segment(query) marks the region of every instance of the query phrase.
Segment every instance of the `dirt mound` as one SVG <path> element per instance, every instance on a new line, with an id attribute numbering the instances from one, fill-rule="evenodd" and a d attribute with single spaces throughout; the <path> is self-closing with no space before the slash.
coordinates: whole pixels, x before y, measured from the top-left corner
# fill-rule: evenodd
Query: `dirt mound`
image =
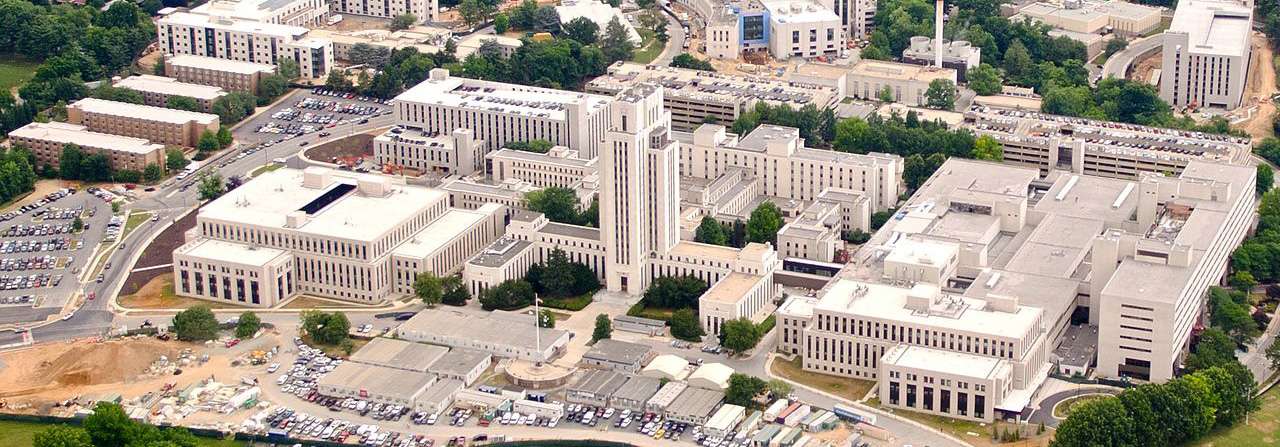
<path id="1" fill-rule="evenodd" d="M 32 382 L 43 382 L 51 380 L 62 385 L 92 385 L 123 382 L 145 373 L 150 365 L 162 355 L 175 359 L 179 351 L 147 339 L 126 343 L 119 342 L 84 345 L 77 346 L 29 372 L 22 380 Z"/>

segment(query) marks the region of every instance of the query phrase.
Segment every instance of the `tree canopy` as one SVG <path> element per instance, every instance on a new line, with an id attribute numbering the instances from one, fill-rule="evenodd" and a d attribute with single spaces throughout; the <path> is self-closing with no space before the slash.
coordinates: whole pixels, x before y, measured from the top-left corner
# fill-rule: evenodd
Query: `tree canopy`
<path id="1" fill-rule="evenodd" d="M 303 331 L 309 335 L 316 343 L 327 345 L 337 345 L 349 338 L 350 323 L 344 313 L 339 311 L 330 313 L 314 310 L 305 310 L 300 315 L 301 322 Z"/>
<path id="2" fill-rule="evenodd" d="M 685 68 L 706 71 L 716 71 L 712 65 L 707 61 L 698 59 L 688 53 L 682 53 L 675 56 L 669 65 L 673 67 Z"/>
<path id="3" fill-rule="evenodd" d="M 648 307 L 675 309 L 686 308 L 697 309 L 697 299 L 707 290 L 708 286 L 703 280 L 693 276 L 681 276 L 677 277 L 665 276 L 655 278 L 643 295 L 643 301 Z"/>
<path id="4" fill-rule="evenodd" d="M 748 242 L 766 243 L 767 242 L 772 243 L 776 242 L 777 233 L 783 226 L 782 212 L 777 206 L 770 201 L 765 201 L 756 207 L 751 213 L 746 225 L 746 238 Z"/>
<path id="5" fill-rule="evenodd" d="M 759 342 L 764 334 L 762 328 L 745 318 L 739 318 L 724 322 L 720 329 L 720 334 L 719 338 L 721 346 L 733 352 L 740 353 L 753 349 Z"/>
<path id="6" fill-rule="evenodd" d="M 478 298 L 484 310 L 492 310 L 496 309 L 507 310 L 514 310 L 531 305 L 534 298 L 533 285 L 522 279 L 504 281 L 497 285 L 481 291 Z"/>
<path id="7" fill-rule="evenodd" d="M 605 314 L 598 314 L 596 317 L 592 337 L 592 342 L 611 338 L 612 330 L 612 326 L 610 318 Z"/>
<path id="8" fill-rule="evenodd" d="M 259 317 L 254 313 L 250 311 L 246 311 L 239 316 L 236 328 L 236 336 L 240 338 L 246 338 L 254 335 L 260 329 L 261 321 Z"/>
<path id="9" fill-rule="evenodd" d="M 180 340 L 200 342 L 217 338 L 218 326 L 216 318 L 208 306 L 202 305 L 197 305 L 176 314 L 173 318 L 171 329 Z"/>

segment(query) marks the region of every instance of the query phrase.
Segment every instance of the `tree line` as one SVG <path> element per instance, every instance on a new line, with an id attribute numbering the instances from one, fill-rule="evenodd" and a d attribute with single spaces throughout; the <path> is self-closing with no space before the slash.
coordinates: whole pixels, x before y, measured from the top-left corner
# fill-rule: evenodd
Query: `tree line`
<path id="1" fill-rule="evenodd" d="M 593 199 L 592 203 L 585 209 L 580 209 L 577 194 L 571 189 L 560 187 L 550 187 L 525 193 L 523 200 L 524 207 L 532 211 L 543 213 L 550 221 L 560 223 L 582 226 L 599 227 L 599 206 L 598 197 Z"/>
<path id="2" fill-rule="evenodd" d="M 4 152 L 0 152 L 0 204 L 9 202 L 33 190 L 36 177 L 32 164 L 34 157 L 31 153 L 20 147 L 17 147 Z"/>
<path id="3" fill-rule="evenodd" d="M 704 216 L 695 232 L 694 241 L 702 243 L 740 248 L 749 243 L 776 243 L 776 234 L 784 224 L 781 211 L 772 201 L 765 201 L 754 209 L 745 223 L 739 219 L 731 223 L 723 223 L 710 216 Z"/>
<path id="4" fill-rule="evenodd" d="M 1134 447 L 1185 445 L 1203 437 L 1213 429 L 1231 426 L 1244 419 L 1246 414 L 1259 406 L 1253 396 L 1255 385 L 1252 373 L 1237 361 L 1179 377 L 1162 384 L 1148 384 L 1125 390 L 1115 396 L 1106 396 L 1081 404 L 1058 427 L 1051 447 L 1091 447 L 1095 446 Z"/>
<path id="5" fill-rule="evenodd" d="M 1235 276 L 1247 275 L 1254 280 L 1271 283 L 1280 280 L 1280 190 L 1271 190 L 1264 194 L 1259 201 L 1258 211 L 1259 219 L 1254 237 L 1248 239 L 1234 251 L 1231 257 L 1231 266 Z"/>

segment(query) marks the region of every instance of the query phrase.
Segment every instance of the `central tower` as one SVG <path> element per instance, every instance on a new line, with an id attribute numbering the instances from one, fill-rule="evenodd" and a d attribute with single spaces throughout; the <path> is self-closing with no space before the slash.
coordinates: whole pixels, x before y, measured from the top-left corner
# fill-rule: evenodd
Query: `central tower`
<path id="1" fill-rule="evenodd" d="M 608 125 L 600 155 L 600 223 L 606 251 L 606 288 L 638 295 L 647 287 L 651 275 L 647 270 L 652 259 L 665 254 L 679 241 L 678 227 L 679 191 L 679 144 L 670 138 L 670 113 L 663 108 L 663 89 L 657 84 L 640 84 L 621 91 L 608 106 Z"/>

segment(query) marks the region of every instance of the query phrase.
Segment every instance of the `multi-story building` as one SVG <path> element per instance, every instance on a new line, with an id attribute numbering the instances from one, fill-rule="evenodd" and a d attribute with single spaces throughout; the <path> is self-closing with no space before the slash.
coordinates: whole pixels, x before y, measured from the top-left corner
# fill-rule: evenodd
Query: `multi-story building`
<path id="1" fill-rule="evenodd" d="M 945 79 L 955 84 L 958 79 L 957 72 L 952 69 L 876 60 L 864 59 L 855 64 L 849 71 L 846 77 L 846 95 L 853 98 L 875 100 L 881 98 L 881 93 L 889 88 L 891 101 L 913 106 L 921 106 L 927 103 L 926 92 L 930 83 L 936 79 Z"/>
<path id="2" fill-rule="evenodd" d="M 1062 0 L 1058 2 L 1041 1 L 1028 3 L 1019 10 L 1019 15 L 1059 28 L 1074 32 L 1096 34 L 1112 33 L 1124 37 L 1142 36 L 1158 28 L 1161 22 L 1161 12 L 1159 8 L 1116 0 L 1103 1 L 1083 0 Z"/>
<path id="3" fill-rule="evenodd" d="M 566 346 L 571 338 L 568 331 L 553 329 L 537 329 L 533 316 L 510 312 L 496 311 L 484 316 L 441 309 L 421 311 L 395 329 L 397 338 L 408 341 L 447 346 L 453 348 L 487 352 L 494 356 L 536 362 L 554 359 Z M 535 337 L 535 331 L 541 333 Z"/>
<path id="4" fill-rule="evenodd" d="M 275 66 L 271 64 L 261 64 L 186 54 L 168 56 L 165 60 L 165 74 L 180 82 L 219 87 L 228 92 L 241 92 L 256 94 L 260 78 L 275 73 Z"/>
<path id="5" fill-rule="evenodd" d="M 114 81 L 114 87 L 125 88 L 140 92 L 144 100 L 144 104 L 157 107 L 166 107 L 168 100 L 171 96 L 177 96 L 191 98 L 199 105 L 202 111 L 207 112 L 211 110 L 212 104 L 216 99 L 226 95 L 226 91 L 219 87 L 182 82 L 173 78 L 150 75 L 137 75 Z"/>
<path id="6" fill-rule="evenodd" d="M 276 305 L 293 296 L 298 286 L 293 257 L 285 250 L 200 238 L 191 240 L 174 251 L 174 292 L 180 295 L 235 304 L 243 306 L 268 308 Z"/>
<path id="7" fill-rule="evenodd" d="M 598 174 L 596 159 L 581 159 L 578 152 L 561 146 L 552 148 L 548 153 L 544 154 L 508 149 L 502 149 L 488 154 L 486 164 L 490 179 L 496 182 L 503 182 L 513 179 L 528 183 L 538 188 L 558 187 L 565 188 L 577 188 L 587 179 L 596 178 Z"/>
<path id="8" fill-rule="evenodd" d="M 686 176 L 710 179 L 717 178 L 735 168 L 742 168 L 762 180 L 761 195 L 793 200 L 813 201 L 827 188 L 838 188 L 860 192 L 870 199 L 873 211 L 887 209 L 895 205 L 901 192 L 902 157 L 894 155 L 876 153 L 868 154 L 854 154 L 805 147 L 797 129 L 763 124 L 744 137 L 727 132 L 722 125 L 705 124 L 692 134 L 691 144 L 680 144 L 680 172 Z"/>
<path id="9" fill-rule="evenodd" d="M 93 132 L 83 125 L 55 122 L 44 123 L 32 122 L 7 134 L 12 146 L 22 146 L 31 152 L 36 158 L 36 167 L 48 166 L 58 168 L 64 146 L 74 144 L 89 154 L 104 153 L 110 157 L 112 169 L 143 171 L 148 164 L 165 165 L 165 145 L 156 144 L 144 139 Z"/>
<path id="10" fill-rule="evenodd" d="M 871 202 L 864 194 L 851 190 L 834 188 L 830 188 L 821 192 L 815 200 L 790 222 L 783 226 L 777 233 L 777 248 L 782 258 L 799 258 L 825 262 L 833 262 L 838 250 L 843 249 L 843 237 L 845 233 L 856 231 L 870 231 Z"/>
<path id="11" fill-rule="evenodd" d="M 218 115 L 89 98 L 84 98 L 67 106 L 67 122 L 85 126 L 91 131 L 144 139 L 157 143 L 179 146 L 196 147 L 200 136 L 204 131 L 218 132 L 220 126 Z"/>
<path id="12" fill-rule="evenodd" d="M 765 77 L 743 76 L 681 68 L 661 67 L 620 61 L 608 67 L 608 73 L 589 81 L 585 88 L 587 92 L 613 95 L 631 86 L 643 83 L 657 83 L 664 87 L 664 108 L 671 113 L 673 131 L 691 131 L 706 123 L 729 124 L 759 103 L 774 105 L 785 104 L 792 107 L 815 106 L 820 109 L 831 108 L 842 98 L 837 88 L 792 80 L 788 81 Z"/>
<path id="13" fill-rule="evenodd" d="M 974 106 L 964 113 L 964 125 L 980 135 L 991 135 L 1001 143 L 1005 163 L 1038 168 L 1043 176 L 1054 170 L 1132 180 L 1144 172 L 1179 174 L 1192 162 L 1198 160 L 1222 163 L 1245 163 L 1251 153 L 1251 139 L 1211 134 L 1021 111 Z"/>
<path id="14" fill-rule="evenodd" d="M 385 0 L 381 1 L 369 0 L 334 0 L 332 4 L 334 11 L 340 13 L 385 18 L 392 18 L 405 14 L 412 14 L 416 19 L 416 23 L 433 22 L 437 21 L 438 5 L 437 0 Z"/>
<path id="15" fill-rule="evenodd" d="M 374 138 L 374 157 L 379 164 L 412 168 L 424 172 L 430 171 L 468 175 L 484 169 L 484 156 L 487 151 L 484 141 L 474 139 L 472 130 L 463 128 L 457 129 L 447 135 L 437 131 L 424 131 L 416 129 L 394 128 Z"/>
<path id="16" fill-rule="evenodd" d="M 1160 97 L 1175 107 L 1235 109 L 1244 102 L 1245 81 L 1250 62 L 1253 9 L 1252 2 L 1244 0 L 1190 0 L 1179 3 L 1170 27 L 1164 33 L 1160 86 Z"/>
<path id="17" fill-rule="evenodd" d="M 297 26 L 302 26 L 319 24 L 329 13 L 330 6 L 327 0 L 213 0 L 191 9 L 192 13 L 274 24 Z"/>
<path id="18" fill-rule="evenodd" d="M 965 75 L 966 71 L 981 65 L 981 48 L 972 46 L 969 41 L 951 41 L 944 39 L 942 43 L 942 67 L 956 70 L 958 80 L 962 82 L 966 79 Z M 901 62 L 926 66 L 934 66 L 938 48 L 935 47 L 933 39 L 927 36 L 913 36 L 910 41 L 910 45 L 903 50 Z"/>
<path id="19" fill-rule="evenodd" d="M 324 78 L 334 66 L 334 55 L 332 42 L 326 39 L 310 38 L 308 29 L 300 26 L 239 19 L 225 16 L 180 12 L 174 12 L 157 20 L 157 36 L 159 48 L 167 55 L 196 55 L 228 60 L 264 64 L 274 64 L 282 58 L 293 60 L 298 63 L 301 76 L 308 78 Z"/>
<path id="20" fill-rule="evenodd" d="M 845 28 L 841 17 L 815 1 L 801 0 L 768 1 L 763 5 L 769 12 L 770 51 L 776 59 L 786 59 L 792 57 L 808 58 L 839 55 L 845 48 Z"/>
<path id="21" fill-rule="evenodd" d="M 611 21 L 616 20 L 622 25 L 630 42 L 636 45 L 642 44 L 641 37 L 621 9 L 599 0 L 565 0 L 557 3 L 554 7 L 562 24 L 566 24 L 577 18 L 584 18 L 596 24 L 603 34 Z"/>
<path id="22" fill-rule="evenodd" d="M 759 323 L 769 316 L 768 307 L 774 295 L 775 286 L 772 275 L 765 276 L 738 272 L 732 272 L 708 289 L 699 300 L 699 310 L 698 315 L 706 334 L 718 335 L 725 322 L 741 318 L 745 318 L 755 323 Z"/>
<path id="23" fill-rule="evenodd" d="M 451 77 L 447 69 L 433 69 L 428 79 L 396 97 L 395 111 L 397 124 L 408 132 L 450 132 L 459 128 L 471 129 L 475 139 L 484 141 L 489 151 L 496 150 L 513 141 L 524 142 L 539 139 L 577 150 L 586 158 L 594 158 L 603 137 L 605 122 L 604 112 L 607 98 L 598 95 L 461 78 Z"/>
<path id="24" fill-rule="evenodd" d="M 235 267 L 246 260 L 239 252 L 279 250 L 291 269 L 283 272 L 285 289 L 281 299 L 302 293 L 370 304 L 405 293 L 396 283 L 424 271 L 448 273 L 500 235 L 503 207 L 493 204 L 472 212 L 451 212 L 445 192 L 393 182 L 392 178 L 370 174 L 358 174 L 313 167 L 303 171 L 283 169 L 261 175 L 200 209 L 195 230 L 188 236 L 191 244 L 210 239 L 239 249 L 175 251 L 175 277 L 213 274 L 212 267 L 221 272 L 219 276 L 249 272 L 247 268 Z M 194 284 L 192 289 L 177 288 L 180 295 L 207 298 Z"/>
<path id="25" fill-rule="evenodd" d="M 1170 379 L 1180 364 L 1201 311 L 1206 289 L 1224 276 L 1229 255 L 1245 236 L 1255 201 L 1253 166 L 1192 161 L 1176 176 L 1145 172 L 1136 179 L 1119 179 L 1054 171 L 1043 179 L 1036 169 L 950 158 L 815 298 L 799 297 L 783 305 L 779 313 L 780 349 L 802 355 L 804 369 L 879 381 L 881 400 L 889 406 L 945 416 L 987 421 L 1024 411 L 1050 370 L 1063 359 L 1054 353 L 1077 311 L 1100 329 L 1096 373 L 1107 377 L 1126 376 L 1159 382 Z"/>

